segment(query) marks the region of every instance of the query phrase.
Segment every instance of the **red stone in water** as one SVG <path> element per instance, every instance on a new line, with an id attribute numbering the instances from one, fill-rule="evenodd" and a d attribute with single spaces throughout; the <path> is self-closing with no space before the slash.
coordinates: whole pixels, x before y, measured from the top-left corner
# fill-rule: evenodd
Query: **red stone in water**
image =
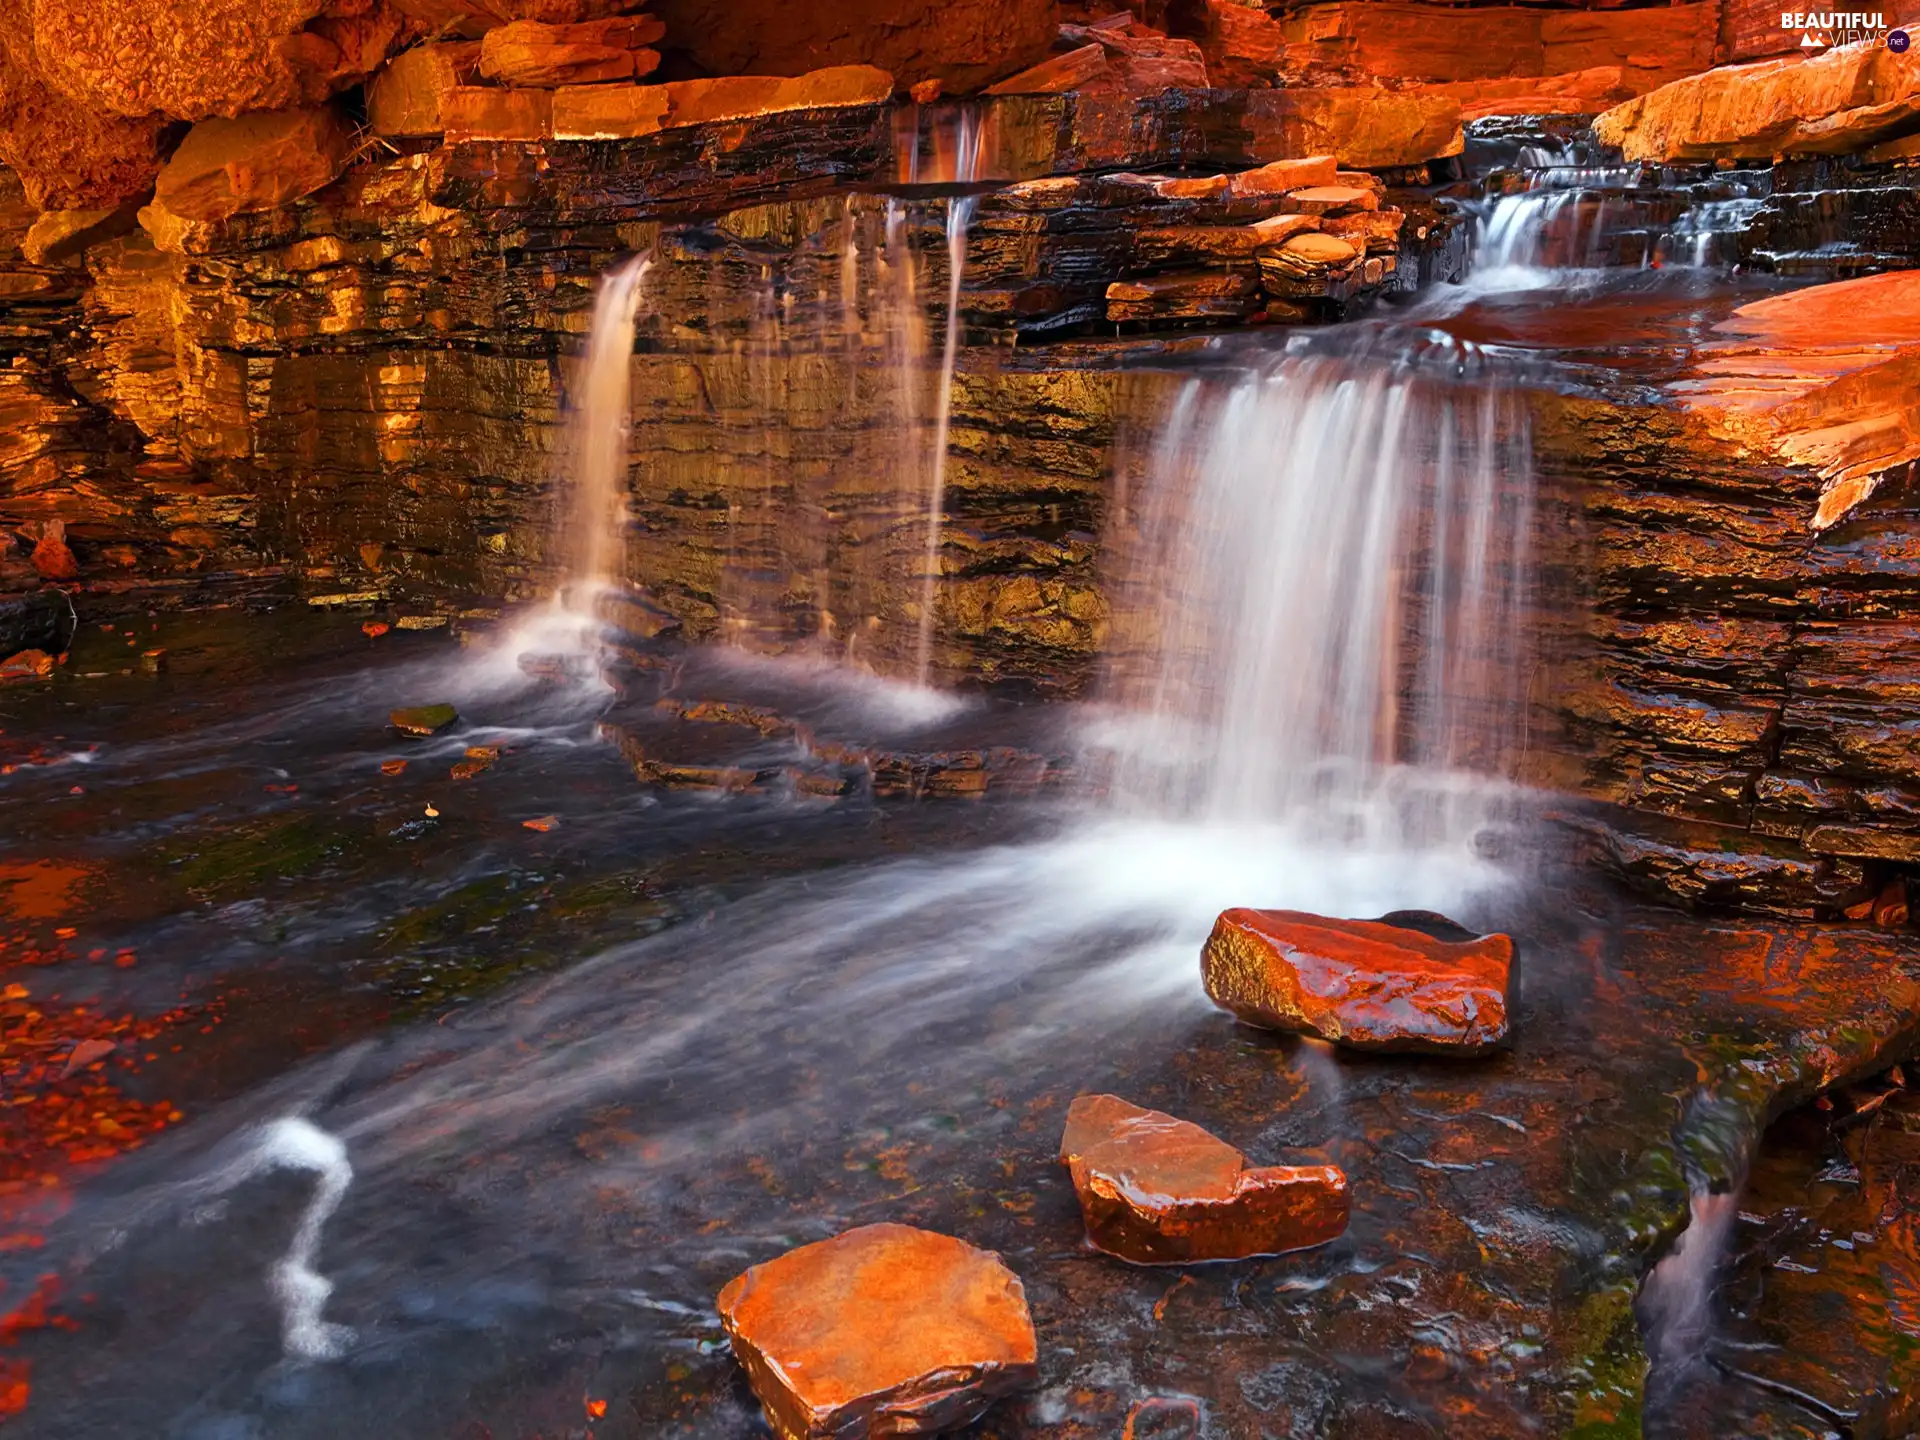
<path id="1" fill-rule="evenodd" d="M 1345 1231 L 1351 1206 L 1345 1172 L 1333 1164 L 1248 1168 L 1242 1154 L 1201 1127 L 1109 1095 L 1081 1095 L 1070 1107 L 1060 1153 L 1078 1193 L 1090 1243 L 1107 1252 L 1139 1264 L 1183 1263 L 1276 1254 L 1326 1243 Z"/>
<path id="2" fill-rule="evenodd" d="M 1037 1380 L 1037 1343 L 1022 1284 L 994 1255 L 950 1236 L 894 1224 L 875 1224 L 790 1251 L 744 1272 L 725 1287 L 717 1300 L 722 1323 L 776 1434 L 787 1440 L 854 1440 L 871 1435 L 928 1434 L 965 1426 L 1000 1396 L 1025 1388 Z"/>
<path id="3" fill-rule="evenodd" d="M 1222 913 L 1202 953 L 1201 969 L 1208 996 L 1248 1025 L 1308 1033 L 1358 1049 L 1480 1053 L 1505 1043 L 1508 1033 L 1513 947 L 1510 937 L 1497 934 L 1450 942 L 1382 921 L 1333 919 L 1300 912 L 1236 908 Z"/>

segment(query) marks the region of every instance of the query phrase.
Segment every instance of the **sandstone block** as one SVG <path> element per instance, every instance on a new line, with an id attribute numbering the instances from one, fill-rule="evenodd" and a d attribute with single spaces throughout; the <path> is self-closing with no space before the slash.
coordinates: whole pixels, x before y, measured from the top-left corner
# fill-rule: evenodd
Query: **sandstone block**
<path id="1" fill-rule="evenodd" d="M 478 73 L 480 44 L 472 42 L 448 42 L 419 45 L 402 53 L 374 77 L 367 91 L 368 119 L 375 133 L 390 138 L 430 137 L 445 133 L 445 104 L 452 89 L 472 83 Z"/>
<path id="2" fill-rule="evenodd" d="M 1279 245 L 1279 254 L 1304 265 L 1321 266 L 1341 266 L 1354 258 L 1358 252 L 1353 244 L 1336 236 L 1317 232 L 1297 233 Z"/>
<path id="3" fill-rule="evenodd" d="M 1242 1154 L 1201 1127 L 1109 1095 L 1081 1095 L 1071 1105 L 1060 1150 L 1079 1198 L 1089 1241 L 1101 1250 L 1138 1264 L 1186 1263 L 1277 1254 L 1327 1243 L 1345 1232 L 1350 1208 L 1347 1176 L 1333 1164 L 1248 1168 Z"/>
<path id="4" fill-rule="evenodd" d="M 894 82 L 891 74 L 870 65 L 834 66 L 793 77 L 731 76 L 668 83 L 669 110 L 665 124 L 675 127 L 796 110 L 883 103 L 893 94 Z"/>
<path id="5" fill-rule="evenodd" d="M 1503 1044 L 1508 1035 L 1513 949 L 1510 937 L 1495 934 L 1459 941 L 1436 939 L 1418 930 L 1378 921 L 1333 919 L 1300 912 L 1233 909 L 1221 914 L 1202 954 L 1202 975 L 1209 998 L 1250 1025 L 1313 1034 L 1354 1048 L 1476 1054 Z"/>
<path id="6" fill-rule="evenodd" d="M 1114 322 L 1216 318 L 1242 318 L 1259 309 L 1258 285 L 1253 275 L 1228 271 L 1200 270 L 1170 273 L 1111 283 L 1107 290 L 1107 318 Z"/>
<path id="7" fill-rule="evenodd" d="M 1288 193 L 1288 205 L 1302 213 L 1326 215 L 1359 210 L 1374 210 L 1378 208 L 1378 198 L 1371 189 L 1337 184 L 1324 184 L 1294 190 Z"/>
<path id="8" fill-rule="evenodd" d="M 1276 161 L 1235 175 L 1230 178 L 1231 193 L 1236 196 L 1283 195 L 1305 187 L 1334 185 L 1338 165 L 1333 155 L 1322 155 L 1308 158 Z"/>
<path id="9" fill-rule="evenodd" d="M 776 1435 L 783 1440 L 840 1440 L 852 1437 L 931 1433 L 963 1427 L 1002 1396 L 1025 1388 L 1037 1379 L 1037 1343 L 1022 1284 L 997 1256 L 951 1237 L 896 1224 L 875 1224 L 793 1250 L 736 1276 L 717 1297 L 722 1324 Z"/>
<path id="10" fill-rule="evenodd" d="M 659 53 L 645 47 L 665 34 L 664 26 L 651 16 L 620 17 L 569 25 L 555 25 L 532 21 L 517 21 L 488 31 L 482 41 L 479 73 L 504 85 L 549 88 L 565 85 L 631 79 L 649 74 L 659 65 Z"/>
<path id="11" fill-rule="evenodd" d="M 481 141 L 522 141 L 550 138 L 553 132 L 554 91 L 543 89 L 502 89 L 490 87 L 457 87 L 448 93 L 443 112 L 448 142 Z"/>
<path id="12" fill-rule="evenodd" d="M 669 106 L 667 85 L 638 86 L 614 83 L 605 85 L 563 86 L 553 93 L 553 134 L 556 139 L 601 140 L 633 138 L 658 132 L 666 122 Z"/>
<path id="13" fill-rule="evenodd" d="M 138 206 L 128 205 L 114 208 L 75 210 L 48 210 L 36 219 L 21 242 L 21 253 L 33 265 L 54 265 L 76 257 L 92 246 L 128 233 L 137 227 Z"/>
<path id="14" fill-rule="evenodd" d="M 241 213 L 270 209 L 312 193 L 333 181 L 346 168 L 353 146 L 351 132 L 334 109 L 324 108 L 259 112 L 231 120 L 218 118 L 198 122 L 160 172 L 154 198 L 166 210 L 187 220 L 216 221 Z"/>
<path id="15" fill-rule="evenodd" d="M 1112 77 L 1105 50 L 1099 43 L 1090 43 L 1067 53 L 1053 57 L 988 88 L 985 93 L 992 95 L 1010 95 L 1058 93 L 1080 89 L 1097 80 Z"/>

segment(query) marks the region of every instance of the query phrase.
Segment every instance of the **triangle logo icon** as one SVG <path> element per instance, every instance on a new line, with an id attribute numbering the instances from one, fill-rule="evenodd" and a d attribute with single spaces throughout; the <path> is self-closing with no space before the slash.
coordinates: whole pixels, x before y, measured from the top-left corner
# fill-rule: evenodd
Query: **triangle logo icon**
<path id="1" fill-rule="evenodd" d="M 1811 32 L 1804 33 L 1800 44 L 1801 48 L 1822 48 L 1825 44 L 1824 39 L 1817 39 Z"/>

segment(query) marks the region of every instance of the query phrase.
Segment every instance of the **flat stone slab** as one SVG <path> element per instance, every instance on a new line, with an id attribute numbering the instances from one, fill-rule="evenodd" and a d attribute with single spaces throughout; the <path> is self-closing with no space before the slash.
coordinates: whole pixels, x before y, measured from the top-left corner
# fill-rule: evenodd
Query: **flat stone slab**
<path id="1" fill-rule="evenodd" d="M 1202 979 L 1210 999 L 1249 1025 L 1310 1034 L 1358 1049 L 1479 1054 L 1507 1041 L 1513 965 L 1513 941 L 1502 934 L 1452 941 L 1384 921 L 1335 919 L 1299 912 L 1236 908 L 1222 913 L 1202 953 Z"/>
<path id="2" fill-rule="evenodd" d="M 1345 1232 L 1350 1206 L 1346 1174 L 1333 1164 L 1249 1168 L 1242 1153 L 1199 1126 L 1108 1094 L 1078 1096 L 1070 1106 L 1060 1152 L 1079 1198 L 1089 1242 L 1101 1250 L 1138 1264 L 1170 1264 L 1278 1254 L 1325 1244 Z"/>
<path id="3" fill-rule="evenodd" d="M 397 708 L 389 712 L 389 723 L 402 734 L 416 738 L 427 738 L 449 728 L 459 720 L 454 706 L 445 702 L 422 706 Z"/>
<path id="4" fill-rule="evenodd" d="M 1028 1387 L 1037 1377 L 1037 1342 L 1023 1287 L 997 1256 L 949 1236 L 908 1226 L 884 1223 L 860 1227 L 752 1267 L 725 1286 L 717 1300 L 722 1323 L 775 1432 L 786 1440 L 850 1440 L 866 1436 L 935 1433 L 969 1424 L 999 1397 Z"/>

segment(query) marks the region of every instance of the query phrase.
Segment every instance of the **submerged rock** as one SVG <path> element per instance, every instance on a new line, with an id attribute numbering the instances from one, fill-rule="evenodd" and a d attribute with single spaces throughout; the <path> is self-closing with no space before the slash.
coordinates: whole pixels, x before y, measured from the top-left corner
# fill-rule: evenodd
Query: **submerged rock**
<path id="1" fill-rule="evenodd" d="M 1475 1053 L 1495 1048 L 1507 1040 L 1513 953 L 1511 938 L 1497 934 L 1462 940 L 1437 939 L 1419 929 L 1378 921 L 1325 918 L 1302 912 L 1235 908 L 1222 913 L 1202 953 L 1201 969 L 1208 996 L 1249 1025 L 1313 1034 L 1357 1049 Z"/>
<path id="2" fill-rule="evenodd" d="M 1103 1094 L 1077 1096 L 1069 1110 L 1059 1156 L 1069 1169 L 1093 1246 L 1140 1265 L 1225 1260 L 1281 1253 L 1328 1243 L 1346 1230 L 1350 1206 L 1347 1177 L 1339 1167 L 1327 1164 L 1249 1168 L 1242 1154 L 1198 1125 Z"/>
<path id="3" fill-rule="evenodd" d="M 429 737 L 447 729 L 457 722 L 458 716 L 455 706 L 445 703 L 437 703 L 424 706 L 396 708 L 390 712 L 389 719 L 392 726 L 402 734 L 419 738 Z"/>
<path id="4" fill-rule="evenodd" d="M 933 1433 L 969 1424 L 996 1399 L 1030 1385 L 1037 1377 L 1037 1341 L 1021 1281 L 992 1254 L 949 1236 L 898 1224 L 863 1226 L 752 1267 L 729 1283 L 717 1297 L 721 1321 L 776 1434 L 788 1440 Z"/>

